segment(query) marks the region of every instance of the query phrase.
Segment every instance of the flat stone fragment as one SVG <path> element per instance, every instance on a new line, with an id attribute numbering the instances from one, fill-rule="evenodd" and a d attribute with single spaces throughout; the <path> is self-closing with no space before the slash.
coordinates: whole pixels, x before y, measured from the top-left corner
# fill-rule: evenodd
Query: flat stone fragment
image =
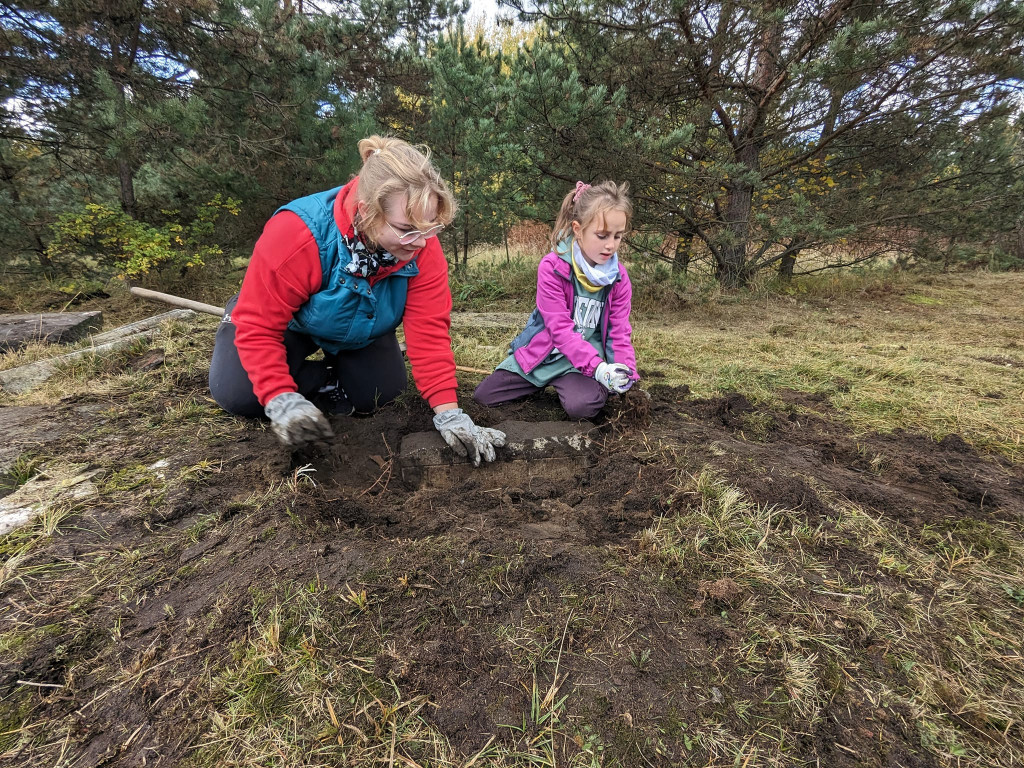
<path id="1" fill-rule="evenodd" d="M 506 433 L 506 446 L 497 449 L 498 459 L 494 462 L 474 469 L 467 459 L 456 455 L 436 431 L 412 433 L 403 438 L 398 462 L 403 482 L 412 486 L 436 486 L 447 485 L 474 475 L 500 485 L 505 482 L 515 485 L 534 476 L 563 480 L 569 480 L 585 462 L 587 449 L 592 445 L 593 424 L 586 422 L 538 422 L 506 421 L 494 427 Z"/>
<path id="2" fill-rule="evenodd" d="M 69 429 L 52 419 L 52 409 L 39 406 L 28 407 L 0 407 L 0 435 L 4 436 L 0 444 L 0 476 L 7 474 L 12 468 L 20 455 L 28 449 L 62 437 Z"/>
<path id="3" fill-rule="evenodd" d="M 0 314 L 0 353 L 19 349 L 30 343 L 42 341 L 48 343 L 68 343 L 78 340 L 90 332 L 102 327 L 102 312 L 98 311 L 80 312 L 24 314 Z"/>
<path id="4" fill-rule="evenodd" d="M 59 503 L 81 500 L 96 495 L 98 491 L 92 480 L 99 474 L 100 470 L 87 471 L 88 464 L 66 464 L 54 462 L 45 466 L 39 474 L 6 497 L 0 500 L 0 537 L 29 523 Z"/>
<path id="5" fill-rule="evenodd" d="M 92 347 L 73 351 L 57 357 L 39 361 L 14 368 L 0 371 L 0 389 L 16 394 L 24 393 L 48 380 L 55 374 L 59 365 L 90 354 L 103 355 L 128 347 L 139 341 L 148 341 L 158 332 L 161 324 L 170 320 L 184 320 L 194 317 L 196 312 L 186 309 L 178 309 L 102 333 L 91 337 Z"/>
<path id="6" fill-rule="evenodd" d="M 0 461 L 0 479 L 10 473 L 20 456 L 26 453 L 37 454 L 49 444 L 73 434 L 80 434 L 85 426 L 97 427 L 108 422 L 108 416 L 103 413 L 109 408 L 103 404 L 87 404 L 73 407 L 70 411 L 48 406 L 16 406 L 0 407 Z M 0 497 L 4 493 L 0 488 Z"/>

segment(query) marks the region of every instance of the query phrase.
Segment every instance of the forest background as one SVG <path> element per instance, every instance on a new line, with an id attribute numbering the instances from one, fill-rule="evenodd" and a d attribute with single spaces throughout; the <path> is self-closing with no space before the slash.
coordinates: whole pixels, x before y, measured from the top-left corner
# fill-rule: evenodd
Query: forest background
<path id="1" fill-rule="evenodd" d="M 526 247 L 543 253 L 543 228 L 523 222 L 550 222 L 562 197 L 577 179 L 629 181 L 637 209 L 627 250 L 666 280 L 700 272 L 726 286 L 851 265 L 976 265 L 1002 271 L 1024 266 L 1024 150 L 1021 146 L 1024 6 L 1019 0 L 697 0 L 503 2 L 497 22 L 467 15 L 468 5 L 442 0 L 332 3 L 307 0 L 44 0 L 0 5 L 0 253 L 0 281 L 10 284 L 41 278 L 69 294 L 89 294 L 117 276 L 166 286 L 227 271 L 235 256 L 246 256 L 269 214 L 292 198 L 344 183 L 358 170 L 357 139 L 379 131 L 427 144 L 459 200 L 460 213 L 441 239 L 452 264 L 465 266 L 474 247 L 487 242 L 506 255 Z"/>

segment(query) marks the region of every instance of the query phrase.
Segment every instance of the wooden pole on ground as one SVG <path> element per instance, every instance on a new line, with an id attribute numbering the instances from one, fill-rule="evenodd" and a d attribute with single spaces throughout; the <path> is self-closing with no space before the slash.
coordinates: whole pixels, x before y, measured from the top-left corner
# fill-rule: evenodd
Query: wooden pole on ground
<path id="1" fill-rule="evenodd" d="M 224 315 L 224 308 L 211 305 L 168 294 L 137 287 L 131 287 L 129 292 L 139 297 L 162 302 L 171 305 L 191 309 L 198 312 L 214 315 L 219 317 Z"/>

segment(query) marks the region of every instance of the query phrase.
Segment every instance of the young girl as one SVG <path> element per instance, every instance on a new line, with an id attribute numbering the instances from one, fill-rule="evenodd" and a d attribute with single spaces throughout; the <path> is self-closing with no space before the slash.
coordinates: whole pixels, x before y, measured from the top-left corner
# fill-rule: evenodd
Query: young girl
<path id="1" fill-rule="evenodd" d="M 570 419 L 591 418 L 603 407 L 610 393 L 624 393 L 638 379 L 629 318 L 631 307 L 631 285 L 624 266 L 618 261 L 617 250 L 628 227 L 633 208 L 627 196 L 629 185 L 608 181 L 593 186 L 580 182 L 563 200 L 551 239 L 555 250 L 543 257 L 538 267 L 537 304 L 523 331 L 512 342 L 510 355 L 475 389 L 474 398 L 483 405 L 492 406 L 536 393 L 549 384 L 554 387 Z"/>

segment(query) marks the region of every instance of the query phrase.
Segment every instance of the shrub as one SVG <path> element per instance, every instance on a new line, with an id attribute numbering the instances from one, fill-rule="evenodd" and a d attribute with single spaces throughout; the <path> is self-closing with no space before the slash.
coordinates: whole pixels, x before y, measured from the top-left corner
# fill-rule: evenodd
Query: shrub
<path id="1" fill-rule="evenodd" d="M 52 229 L 53 237 L 45 252 L 57 267 L 80 274 L 137 278 L 159 268 L 176 268 L 182 273 L 190 268 L 204 264 L 207 259 L 222 254 L 222 249 L 212 241 L 217 222 L 226 214 L 239 215 L 239 200 L 217 196 L 199 207 L 191 221 L 182 222 L 178 211 L 162 211 L 167 223 L 155 225 L 132 218 L 120 210 L 100 203 L 88 203 L 80 210 L 61 214 Z"/>

